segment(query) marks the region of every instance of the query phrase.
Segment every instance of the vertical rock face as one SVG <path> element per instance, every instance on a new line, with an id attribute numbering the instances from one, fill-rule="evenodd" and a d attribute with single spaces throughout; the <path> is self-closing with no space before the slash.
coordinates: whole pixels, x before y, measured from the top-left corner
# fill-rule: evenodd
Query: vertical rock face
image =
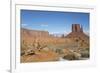
<path id="1" fill-rule="evenodd" d="M 49 37 L 49 32 L 47 31 L 33 30 L 22 28 L 21 31 L 21 36 L 22 34 L 24 38 L 26 36 L 31 37 Z"/>
<path id="2" fill-rule="evenodd" d="M 75 43 L 70 45 L 77 45 L 78 47 L 76 47 L 76 48 L 88 48 L 89 47 L 89 36 L 84 33 L 83 27 L 80 24 L 72 24 L 72 31 L 68 35 L 66 35 L 66 38 L 71 39 L 72 43 Z M 75 46 L 74 47 L 75 48 Z M 78 44 L 78 45 L 77 44 Z M 72 47 L 71 47 L 72 48 Z"/>
<path id="3" fill-rule="evenodd" d="M 83 32 L 83 30 L 82 26 L 79 25 L 81 24 L 72 24 L 72 32 Z"/>
<path id="4" fill-rule="evenodd" d="M 89 36 L 88 36 L 84 33 L 83 28 L 80 24 L 72 24 L 72 32 L 71 32 L 65 37 L 72 38 L 84 38 L 82 39 L 86 38 L 89 38 Z"/>

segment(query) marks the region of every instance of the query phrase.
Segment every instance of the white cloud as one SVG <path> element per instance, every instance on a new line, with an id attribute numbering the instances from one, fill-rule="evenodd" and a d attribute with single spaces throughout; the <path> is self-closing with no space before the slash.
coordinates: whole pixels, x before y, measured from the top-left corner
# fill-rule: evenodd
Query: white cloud
<path id="1" fill-rule="evenodd" d="M 48 24 L 41 24 L 41 26 L 46 27 L 48 27 Z"/>
<path id="2" fill-rule="evenodd" d="M 21 24 L 23 28 L 24 27 L 25 27 L 29 24 Z"/>
<path id="3" fill-rule="evenodd" d="M 85 34 L 89 36 L 91 34 L 88 32 L 84 32 Z"/>
<path id="4" fill-rule="evenodd" d="M 46 23 L 41 23 L 40 26 L 47 27 L 48 27 L 48 24 Z"/>

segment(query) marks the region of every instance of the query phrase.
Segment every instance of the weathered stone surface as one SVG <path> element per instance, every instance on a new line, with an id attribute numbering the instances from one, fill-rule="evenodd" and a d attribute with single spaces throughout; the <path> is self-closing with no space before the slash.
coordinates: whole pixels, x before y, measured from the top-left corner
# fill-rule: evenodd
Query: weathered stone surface
<path id="1" fill-rule="evenodd" d="M 72 32 L 67 35 L 66 37 L 69 38 L 77 38 L 81 39 L 79 38 L 85 39 L 89 39 L 89 36 L 88 36 L 84 33 L 82 25 L 81 27 L 80 24 L 72 24 Z"/>
<path id="2" fill-rule="evenodd" d="M 79 25 L 81 24 L 72 24 L 72 32 L 83 32 L 83 30 L 82 26 Z"/>
<path id="3" fill-rule="evenodd" d="M 22 37 L 24 34 L 24 36 L 35 37 L 48 37 L 49 36 L 49 32 L 47 31 L 45 31 L 33 30 L 23 28 L 22 27 L 21 32 Z"/>

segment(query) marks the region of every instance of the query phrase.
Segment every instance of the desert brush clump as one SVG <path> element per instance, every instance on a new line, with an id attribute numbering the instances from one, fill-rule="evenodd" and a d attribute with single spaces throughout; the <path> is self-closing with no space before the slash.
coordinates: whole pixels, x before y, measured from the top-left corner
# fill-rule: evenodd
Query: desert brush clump
<path id="1" fill-rule="evenodd" d="M 21 43 L 21 55 L 35 55 L 36 53 L 34 52 L 39 51 L 40 51 L 44 49 L 45 48 L 46 50 L 47 46 L 45 43 L 38 42 L 40 41 L 36 39 L 35 41 L 32 42 L 34 43 L 28 44 L 24 41 Z"/>
<path id="2" fill-rule="evenodd" d="M 90 57 L 90 53 L 89 48 L 83 48 L 85 49 L 80 49 L 80 51 L 81 57 L 86 58 Z"/>
<path id="3" fill-rule="evenodd" d="M 81 54 L 74 52 L 72 53 L 70 53 L 64 56 L 63 59 L 70 60 L 79 60 L 81 56 Z"/>

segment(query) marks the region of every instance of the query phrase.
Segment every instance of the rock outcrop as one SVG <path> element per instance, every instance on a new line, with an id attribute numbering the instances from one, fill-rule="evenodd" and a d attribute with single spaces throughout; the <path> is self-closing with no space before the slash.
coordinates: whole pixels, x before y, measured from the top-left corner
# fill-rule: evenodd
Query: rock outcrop
<path id="1" fill-rule="evenodd" d="M 81 27 L 80 24 L 72 24 L 72 32 L 67 35 L 66 37 L 69 38 L 78 38 L 85 39 L 89 39 L 89 36 L 84 33 L 82 25 Z"/>
<path id="2" fill-rule="evenodd" d="M 25 36 L 32 37 L 49 37 L 49 32 L 47 31 L 33 30 L 22 28 L 21 28 L 21 34 L 24 38 Z"/>

